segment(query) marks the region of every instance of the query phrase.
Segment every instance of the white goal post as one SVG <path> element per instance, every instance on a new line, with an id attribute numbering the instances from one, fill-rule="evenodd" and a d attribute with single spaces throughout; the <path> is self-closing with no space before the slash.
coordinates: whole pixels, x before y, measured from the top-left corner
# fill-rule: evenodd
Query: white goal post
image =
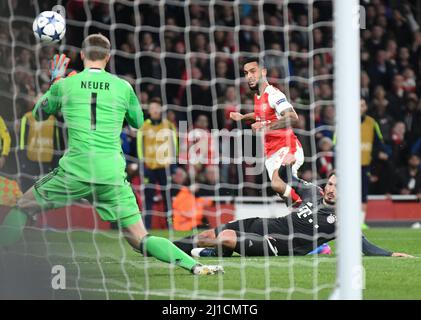
<path id="1" fill-rule="evenodd" d="M 337 142 L 336 150 L 338 185 L 338 224 L 337 233 L 338 251 L 337 288 L 331 297 L 334 299 L 362 299 L 362 290 L 364 273 L 362 266 L 361 248 L 362 244 L 361 237 L 361 196 L 360 133 L 360 47 L 359 24 L 359 0 L 334 0 L 334 11 L 335 87 L 336 120 Z"/>

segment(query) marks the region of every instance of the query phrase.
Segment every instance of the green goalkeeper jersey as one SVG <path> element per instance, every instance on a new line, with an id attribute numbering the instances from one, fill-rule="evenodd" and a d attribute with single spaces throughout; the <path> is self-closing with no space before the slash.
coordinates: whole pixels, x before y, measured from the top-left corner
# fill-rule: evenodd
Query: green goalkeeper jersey
<path id="1" fill-rule="evenodd" d="M 59 166 L 67 173 L 82 181 L 98 184 L 107 184 L 120 185 L 124 184 L 126 176 L 125 169 L 125 160 L 122 152 L 120 136 L 124 119 L 134 128 L 140 128 L 144 120 L 142 110 L 134 90 L 128 82 L 101 69 L 87 68 L 78 74 L 58 81 L 39 99 L 34 108 L 33 113 L 36 119 L 62 111 L 68 132 L 68 150 L 59 162 Z"/>

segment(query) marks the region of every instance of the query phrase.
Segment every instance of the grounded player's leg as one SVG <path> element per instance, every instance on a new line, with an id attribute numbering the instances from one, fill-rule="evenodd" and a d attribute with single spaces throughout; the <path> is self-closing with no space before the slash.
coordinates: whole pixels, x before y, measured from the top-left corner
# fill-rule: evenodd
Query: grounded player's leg
<path id="1" fill-rule="evenodd" d="M 215 231 L 212 229 L 208 230 L 206 230 L 198 234 L 189 236 L 173 242 L 176 246 L 186 253 L 191 255 L 191 252 L 194 248 L 199 247 L 203 247 L 207 246 L 207 242 L 213 239 L 215 239 Z"/>
<path id="2" fill-rule="evenodd" d="M 231 230 L 224 230 L 217 237 L 220 241 L 223 246 L 224 247 L 229 249 L 244 256 L 278 256 L 278 250 L 276 247 L 276 240 L 270 237 L 257 234 L 253 233 L 245 233 L 237 231 Z"/>
<path id="3" fill-rule="evenodd" d="M 208 230 L 200 234 L 198 238 L 198 246 L 203 248 L 206 247 L 213 247 L 214 252 L 208 252 L 207 255 L 210 256 L 217 256 L 228 257 L 232 256 L 233 252 L 230 245 L 231 238 L 226 236 L 226 232 L 225 234 L 224 231 L 233 231 L 231 230 L 225 230 L 218 233 L 217 237 L 215 229 L 211 229 L 213 230 Z"/>
<path id="4" fill-rule="evenodd" d="M 186 253 L 195 257 L 201 257 L 220 256 L 227 257 L 232 256 L 233 250 L 228 247 L 229 246 L 224 246 L 224 242 L 220 240 L 223 238 L 217 238 L 215 229 L 211 229 L 202 232 L 197 235 L 189 236 L 179 240 L 175 241 L 174 244 Z"/>
<path id="5" fill-rule="evenodd" d="M 235 245 L 236 238 L 234 230 L 226 229 L 219 232 L 217 238 L 215 230 L 207 230 L 203 232 L 195 237 L 197 248 L 192 248 L 188 253 L 195 257 L 204 257 L 217 256 L 228 257 L 232 256 Z"/>
<path id="6" fill-rule="evenodd" d="M 36 201 L 33 192 L 34 188 L 32 187 L 19 199 L 15 207 L 12 208 L 6 216 L 0 228 L 0 245 L 4 246 L 7 245 L 11 245 L 19 241 L 21 237 L 29 216 L 40 212 L 41 208 Z"/>
<path id="7" fill-rule="evenodd" d="M 197 246 L 197 235 L 192 235 L 181 239 L 173 242 L 174 244 L 175 245 L 184 252 L 188 254 L 190 254 L 192 249 L 196 248 Z"/>
<path id="8" fill-rule="evenodd" d="M 207 257 L 214 256 L 231 257 L 238 243 L 237 240 L 237 234 L 255 234 L 255 225 L 262 219 L 258 218 L 247 218 L 249 219 L 236 220 L 220 226 L 212 230 L 207 230 L 198 235 L 197 240 L 197 247 L 191 251 L 192 256 L 197 257 Z M 255 252 L 250 251 L 249 255 L 256 255 Z M 237 252 L 241 254 L 239 249 Z"/>
<path id="9" fill-rule="evenodd" d="M 216 238 L 211 238 L 203 239 L 197 244 L 203 248 L 197 251 L 199 252 L 194 252 L 194 256 L 220 256 L 227 257 L 232 256 L 233 252 L 236 252 L 244 256 L 270 256 L 277 255 L 278 251 L 275 245 L 276 240 L 270 237 L 260 235 L 255 233 L 247 232 L 241 232 L 237 230 L 226 229 L 219 232 Z M 206 247 L 213 247 L 214 252 L 211 252 L 207 249 L 203 249 Z"/>

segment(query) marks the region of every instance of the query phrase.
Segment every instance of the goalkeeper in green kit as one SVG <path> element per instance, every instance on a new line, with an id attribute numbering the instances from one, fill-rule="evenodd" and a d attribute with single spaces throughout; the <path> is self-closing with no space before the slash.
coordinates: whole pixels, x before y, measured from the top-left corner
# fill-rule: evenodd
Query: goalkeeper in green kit
<path id="1" fill-rule="evenodd" d="M 56 55 L 51 63 L 52 85 L 36 104 L 33 110 L 33 114 L 37 120 L 46 119 L 49 115 L 61 112 L 68 128 L 69 140 L 69 147 L 56 169 L 38 181 L 18 202 L 5 218 L 0 228 L 0 246 L 10 245 L 18 241 L 28 218 L 48 209 L 63 207 L 81 199 L 86 199 L 94 206 L 103 220 L 118 222 L 125 237 L 129 244 L 144 255 L 151 256 L 168 263 L 173 263 L 198 275 L 205 275 L 223 272 L 223 267 L 215 265 L 202 265 L 180 250 L 167 239 L 149 235 L 144 227 L 136 200 L 129 183 L 126 179 L 125 161 L 121 148 L 120 135 L 124 119 L 134 128 L 140 128 L 144 122 L 143 113 L 134 90 L 128 82 L 109 73 L 104 70 L 110 58 L 110 41 L 101 34 L 92 34 L 83 41 L 81 55 L 84 65 L 84 70 L 78 74 L 64 78 L 69 60 L 65 55 Z"/>

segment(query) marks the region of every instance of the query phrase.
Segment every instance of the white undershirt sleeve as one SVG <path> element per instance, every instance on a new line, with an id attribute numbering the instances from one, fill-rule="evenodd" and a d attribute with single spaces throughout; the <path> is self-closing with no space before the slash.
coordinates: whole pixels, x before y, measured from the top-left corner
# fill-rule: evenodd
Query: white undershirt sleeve
<path id="1" fill-rule="evenodd" d="M 281 91 L 277 90 L 273 90 L 269 95 L 268 97 L 268 101 L 271 108 L 275 109 L 277 117 L 279 118 L 281 117 L 281 113 L 285 110 L 293 107 L 288 101 L 285 95 Z"/>

